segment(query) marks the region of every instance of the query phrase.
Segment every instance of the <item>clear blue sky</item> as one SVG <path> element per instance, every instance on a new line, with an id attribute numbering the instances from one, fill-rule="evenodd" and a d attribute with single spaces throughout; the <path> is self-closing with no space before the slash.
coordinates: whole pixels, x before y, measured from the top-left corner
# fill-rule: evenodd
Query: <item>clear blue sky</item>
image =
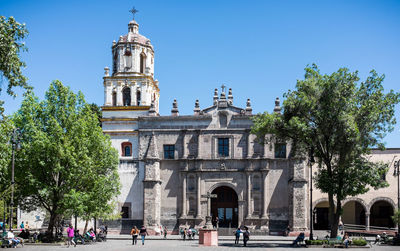
<path id="1" fill-rule="evenodd" d="M 13 16 L 20 22 L 26 23 L 30 33 L 26 41 L 29 52 L 22 55 L 27 65 L 25 72 L 36 94 L 42 98 L 52 80 L 59 79 L 75 91 L 82 90 L 88 102 L 103 105 L 103 88 L 102 79 L 105 65 L 111 67 L 111 42 L 127 32 L 127 25 L 132 16 L 128 11 L 133 5 L 139 10 L 136 19 L 140 25 L 140 33 L 151 39 L 155 49 L 155 76 L 159 81 L 161 92 L 160 109 L 161 115 L 169 115 L 174 97 L 178 100 L 180 114 L 192 114 L 195 100 L 199 98 L 202 109 L 212 104 L 213 89 L 223 84 L 233 88 L 234 104 L 244 108 L 247 97 L 251 99 L 254 112 L 272 111 L 275 97 L 281 97 L 289 89 L 294 89 L 297 79 L 302 79 L 306 64 L 316 63 L 323 73 L 331 73 L 341 67 L 348 67 L 351 71 L 358 70 L 361 79 L 365 79 L 372 68 L 386 75 L 384 86 L 386 90 L 392 89 L 400 91 L 400 1 L 232 1 L 149 1 L 9 1 L 1 0 L 0 5 L 0 15 Z M 18 109 L 21 100 L 7 97 L 4 90 L 0 98 L 6 101 L 6 113 L 10 114 Z M 395 131 L 386 137 L 387 147 L 400 147 L 400 126 L 396 125 Z M 400 107 L 396 106 L 396 118 L 400 122 Z"/>

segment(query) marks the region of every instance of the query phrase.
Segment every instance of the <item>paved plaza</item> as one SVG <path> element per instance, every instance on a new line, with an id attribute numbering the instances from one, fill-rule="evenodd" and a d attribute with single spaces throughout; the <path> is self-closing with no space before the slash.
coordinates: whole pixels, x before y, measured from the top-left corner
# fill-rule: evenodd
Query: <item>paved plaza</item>
<path id="1" fill-rule="evenodd" d="M 131 245 L 131 241 L 127 240 L 110 240 L 106 242 L 87 245 L 78 245 L 75 249 L 72 245 L 69 249 L 66 246 L 30 246 L 26 245 L 22 248 L 25 250 L 43 251 L 52 250 L 61 250 L 70 249 L 78 251 L 82 250 L 111 251 L 128 251 L 134 250 L 165 251 L 196 250 L 200 251 L 213 250 L 254 250 L 252 251 L 261 250 L 271 250 L 273 249 L 281 251 L 288 250 L 319 250 L 322 248 L 294 248 L 286 241 L 259 241 L 249 242 L 246 248 L 241 245 L 237 245 L 233 244 L 233 241 L 220 241 L 218 247 L 203 247 L 198 245 L 198 240 L 192 241 L 170 240 L 147 240 L 144 246 L 138 241 L 139 245 L 135 246 Z M 382 246 L 377 246 L 373 245 L 372 247 L 366 250 L 385 250 L 389 251 L 394 250 L 398 251 L 400 247 Z M 348 250 L 365 250 L 360 248 L 354 249 L 349 248 Z"/>

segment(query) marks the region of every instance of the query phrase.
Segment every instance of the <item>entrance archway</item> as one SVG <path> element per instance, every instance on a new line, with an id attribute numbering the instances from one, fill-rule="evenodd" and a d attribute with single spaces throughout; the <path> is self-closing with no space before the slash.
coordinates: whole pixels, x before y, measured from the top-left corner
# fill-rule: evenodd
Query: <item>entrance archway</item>
<path id="1" fill-rule="evenodd" d="M 217 195 L 217 198 L 211 200 L 211 212 L 213 219 L 218 216 L 218 226 L 224 228 L 230 227 L 235 228 L 238 226 L 238 197 L 236 193 L 232 188 L 226 186 L 222 186 L 213 190 L 212 193 Z"/>
<path id="2" fill-rule="evenodd" d="M 375 202 L 372 206 L 370 210 L 370 226 L 373 227 L 375 226 L 380 227 L 394 228 L 394 223 L 391 217 L 392 215 L 393 217 L 394 213 L 393 207 L 389 202 L 382 200 L 380 200 Z"/>
<path id="3" fill-rule="evenodd" d="M 343 224 L 361 225 L 365 226 L 366 224 L 366 213 L 365 206 L 361 203 L 359 201 L 351 200 L 347 202 L 346 202 L 343 207 L 342 220 Z"/>
<path id="4" fill-rule="evenodd" d="M 329 204 L 327 200 L 325 200 L 316 204 L 313 211 L 314 215 L 314 223 L 313 225 L 315 230 L 326 230 L 330 228 L 329 225 Z"/>

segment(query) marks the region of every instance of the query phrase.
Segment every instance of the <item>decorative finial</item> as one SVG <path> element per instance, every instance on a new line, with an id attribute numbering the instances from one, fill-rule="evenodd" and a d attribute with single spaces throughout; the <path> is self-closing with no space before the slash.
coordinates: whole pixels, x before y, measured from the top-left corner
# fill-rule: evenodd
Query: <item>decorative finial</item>
<path id="1" fill-rule="evenodd" d="M 131 10 L 128 11 L 131 12 L 133 16 L 133 21 L 135 18 L 135 14 L 140 11 L 137 10 L 137 8 L 136 10 L 134 6 Z"/>
<path id="2" fill-rule="evenodd" d="M 233 99 L 232 88 L 229 88 L 228 97 L 228 103 L 231 105 L 233 105 Z"/>
<path id="3" fill-rule="evenodd" d="M 216 87 L 214 91 L 213 104 L 216 105 L 217 105 L 218 101 L 218 90 Z"/>
<path id="4" fill-rule="evenodd" d="M 104 69 L 105 71 L 105 75 L 104 76 L 108 77 L 109 75 L 109 67 L 105 67 Z"/>
<path id="5" fill-rule="evenodd" d="M 251 115 L 252 113 L 252 109 L 250 99 L 247 99 L 245 113 L 245 115 Z"/>
<path id="6" fill-rule="evenodd" d="M 194 115 L 199 115 L 200 113 L 200 111 L 199 100 L 196 100 L 195 102 Z"/>
<path id="7" fill-rule="evenodd" d="M 155 106 L 154 102 L 154 98 L 151 102 L 151 103 L 149 111 L 149 116 L 155 116 L 156 114 Z"/>
<path id="8" fill-rule="evenodd" d="M 281 113 L 280 100 L 278 96 L 275 101 L 275 106 L 273 111 L 275 112 L 273 113 Z"/>
<path id="9" fill-rule="evenodd" d="M 222 84 L 221 89 L 221 93 L 220 98 L 222 99 L 226 99 L 225 91 L 226 87 L 224 84 Z"/>
<path id="10" fill-rule="evenodd" d="M 175 98 L 174 101 L 172 105 L 173 107 L 171 111 L 171 115 L 174 116 L 179 116 L 178 106 L 177 101 Z"/>

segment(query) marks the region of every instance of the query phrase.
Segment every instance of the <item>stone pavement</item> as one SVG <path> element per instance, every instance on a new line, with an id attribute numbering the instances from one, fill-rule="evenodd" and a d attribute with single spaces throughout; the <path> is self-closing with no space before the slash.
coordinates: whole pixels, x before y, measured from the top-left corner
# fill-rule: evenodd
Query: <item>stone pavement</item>
<path id="1" fill-rule="evenodd" d="M 86 245 L 78 245 L 75 249 L 72 245 L 69 249 L 67 246 L 32 246 L 24 245 L 23 250 L 42 251 L 62 250 L 81 251 L 130 251 L 135 250 L 158 251 L 179 251 L 196 250 L 200 251 L 217 250 L 229 250 L 246 251 L 250 250 L 254 251 L 259 250 L 276 250 L 280 251 L 291 250 L 319 250 L 322 248 L 294 248 L 286 241 L 273 241 L 275 242 L 267 241 L 264 242 L 260 241 L 249 241 L 247 248 L 243 247 L 242 243 L 239 245 L 235 245 L 233 241 L 220 241 L 218 247 L 199 247 L 198 241 L 191 241 L 173 240 L 167 241 L 161 240 L 147 239 L 144 246 L 142 246 L 140 241 L 137 241 L 139 245 L 135 246 L 131 245 L 131 241 L 127 240 L 110 240 L 106 242 Z M 347 249 L 350 250 L 367 250 L 398 251 L 400 247 L 380 246 L 373 246 L 369 249 Z"/>

